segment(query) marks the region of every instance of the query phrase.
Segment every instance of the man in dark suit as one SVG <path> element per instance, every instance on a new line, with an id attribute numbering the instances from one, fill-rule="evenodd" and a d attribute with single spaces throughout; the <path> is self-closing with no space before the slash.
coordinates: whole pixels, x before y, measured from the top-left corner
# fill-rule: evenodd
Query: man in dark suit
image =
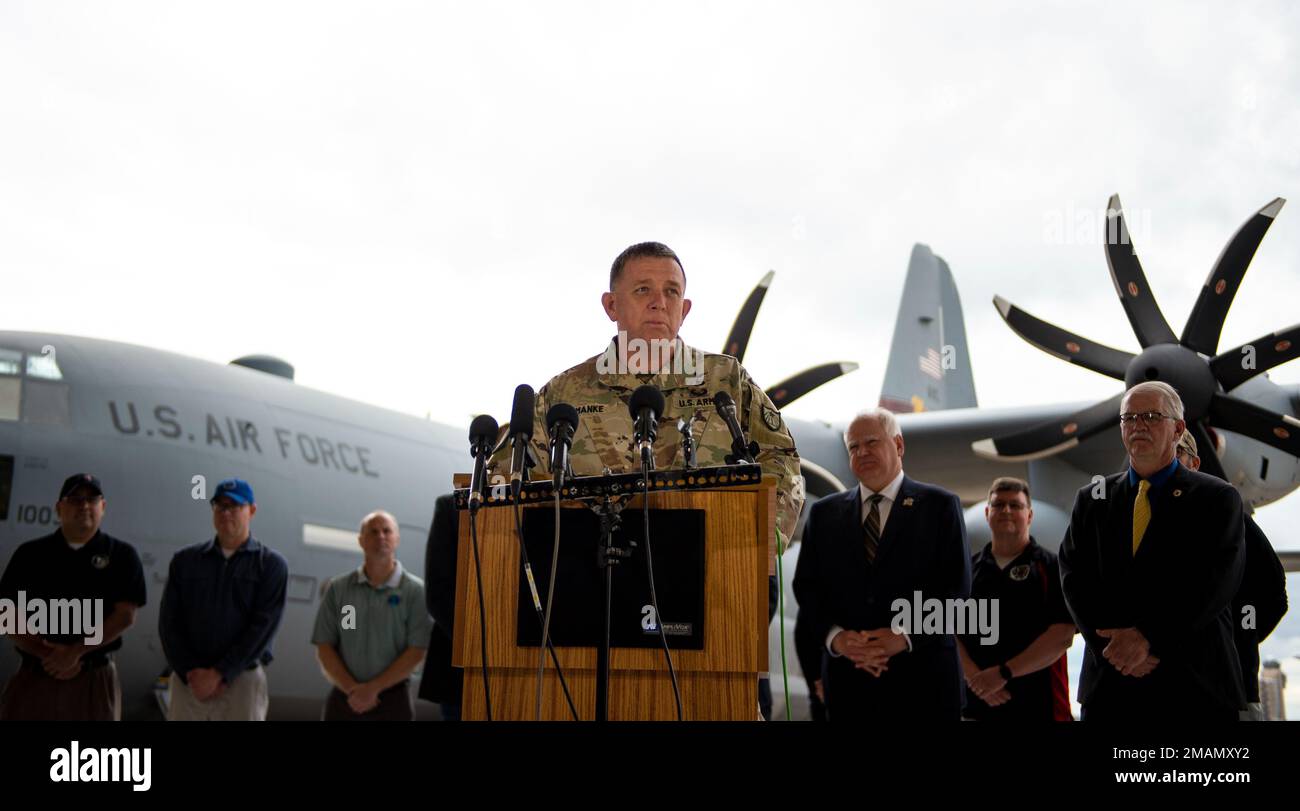
<path id="1" fill-rule="evenodd" d="M 425 579 L 427 608 L 434 621 L 418 696 L 422 699 L 439 704 L 444 721 L 459 721 L 463 694 L 463 669 L 452 666 L 452 657 L 458 538 L 458 516 L 452 494 L 437 497 L 426 548 Z"/>
<path id="2" fill-rule="evenodd" d="M 1259 643 L 1270 635 L 1287 611 L 1288 604 L 1286 590 L 1285 570 L 1267 537 L 1249 514 L 1245 518 L 1244 547 L 1245 560 L 1241 584 L 1234 599 L 1231 612 L 1234 625 L 1234 640 L 1241 666 L 1247 706 L 1240 716 L 1243 721 L 1265 720 L 1259 692 Z M 1189 431 L 1185 431 L 1177 444 L 1176 455 L 1180 464 L 1193 471 L 1201 469 L 1196 442 Z"/>
<path id="3" fill-rule="evenodd" d="M 1121 429 L 1129 469 L 1080 489 L 1058 558 L 1067 605 L 1087 643 L 1078 691 L 1083 720 L 1235 720 L 1244 703 L 1242 676 L 1233 641 L 1232 602 L 1243 573 L 1243 507 L 1238 491 L 1222 480 L 1184 468 L 1175 458 L 1175 445 L 1185 429 L 1183 405 L 1176 391 L 1165 383 L 1150 381 L 1133 386 L 1121 400 Z"/>
<path id="4" fill-rule="evenodd" d="M 903 438 L 892 413 L 878 408 L 855 417 L 844 436 L 858 488 L 821 499 L 810 508 L 793 587 L 800 605 L 800 622 L 824 642 L 822 689 L 830 721 L 959 720 L 964 691 L 961 669 L 951 627 L 938 632 L 910 626 L 914 600 L 938 599 L 947 605 L 970 596 L 970 568 L 963 513 L 958 498 L 943 489 L 908 479 L 902 472 Z"/>

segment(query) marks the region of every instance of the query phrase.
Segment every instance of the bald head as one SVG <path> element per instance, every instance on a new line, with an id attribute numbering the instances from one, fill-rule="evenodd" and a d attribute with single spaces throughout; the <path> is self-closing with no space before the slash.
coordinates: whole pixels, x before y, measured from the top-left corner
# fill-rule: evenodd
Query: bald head
<path id="1" fill-rule="evenodd" d="M 359 543 L 368 560 L 392 558 L 400 543 L 400 535 L 397 521 L 393 515 L 383 510 L 377 510 L 365 516 L 360 524 Z"/>

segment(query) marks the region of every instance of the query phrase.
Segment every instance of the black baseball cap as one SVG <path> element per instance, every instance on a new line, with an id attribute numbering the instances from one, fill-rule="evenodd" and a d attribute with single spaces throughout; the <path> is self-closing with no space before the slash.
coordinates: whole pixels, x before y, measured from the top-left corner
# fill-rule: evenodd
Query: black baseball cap
<path id="1" fill-rule="evenodd" d="M 103 495 L 102 485 L 97 477 L 88 473 L 78 473 L 66 479 L 63 484 L 59 496 L 60 500 L 65 498 L 71 494 L 77 487 L 84 486 L 94 490 L 95 494 L 101 496 Z"/>

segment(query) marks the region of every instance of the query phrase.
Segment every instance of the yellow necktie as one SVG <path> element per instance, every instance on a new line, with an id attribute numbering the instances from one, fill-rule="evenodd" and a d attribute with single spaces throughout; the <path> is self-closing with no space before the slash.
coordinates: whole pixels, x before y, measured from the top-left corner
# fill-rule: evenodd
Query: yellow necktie
<path id="1" fill-rule="evenodd" d="M 1147 494 L 1151 483 L 1144 479 L 1139 481 L 1138 493 L 1135 500 L 1133 510 L 1133 523 L 1132 546 L 1133 555 L 1135 556 L 1151 518 L 1151 509 Z"/>

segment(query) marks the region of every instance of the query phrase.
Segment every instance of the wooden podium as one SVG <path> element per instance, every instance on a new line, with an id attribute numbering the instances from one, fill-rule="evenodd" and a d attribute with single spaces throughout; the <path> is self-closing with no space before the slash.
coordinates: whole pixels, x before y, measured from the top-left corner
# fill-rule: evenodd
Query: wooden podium
<path id="1" fill-rule="evenodd" d="M 649 497 L 651 509 L 698 509 L 704 512 L 705 580 L 703 650 L 671 649 L 686 721 L 758 719 L 757 673 L 767 671 L 768 577 L 774 571 L 776 477 L 754 475 L 749 483 L 708 488 L 710 475 L 728 481 L 724 468 L 705 471 L 655 473 Z M 520 548 L 511 505 L 480 507 L 477 516 L 487 627 L 487 658 L 494 720 L 535 720 L 538 647 L 516 644 L 520 576 Z M 612 648 L 610 655 L 608 720 L 676 720 L 676 706 L 663 648 Z M 485 720 L 478 596 L 468 511 L 460 510 L 453 663 L 464 670 L 463 719 Z M 597 649 L 555 646 L 580 721 L 595 719 Z M 542 720 L 572 720 L 549 654 L 543 679 Z M 554 500 L 526 492 L 520 502 L 522 510 L 554 510 Z M 624 519 L 641 521 L 642 495 L 625 500 Z M 529 556 L 534 573 L 548 571 L 551 561 Z M 562 496 L 561 507 L 586 506 Z M 670 489 L 689 482 L 695 489 Z M 557 589 L 556 602 L 565 596 Z"/>

